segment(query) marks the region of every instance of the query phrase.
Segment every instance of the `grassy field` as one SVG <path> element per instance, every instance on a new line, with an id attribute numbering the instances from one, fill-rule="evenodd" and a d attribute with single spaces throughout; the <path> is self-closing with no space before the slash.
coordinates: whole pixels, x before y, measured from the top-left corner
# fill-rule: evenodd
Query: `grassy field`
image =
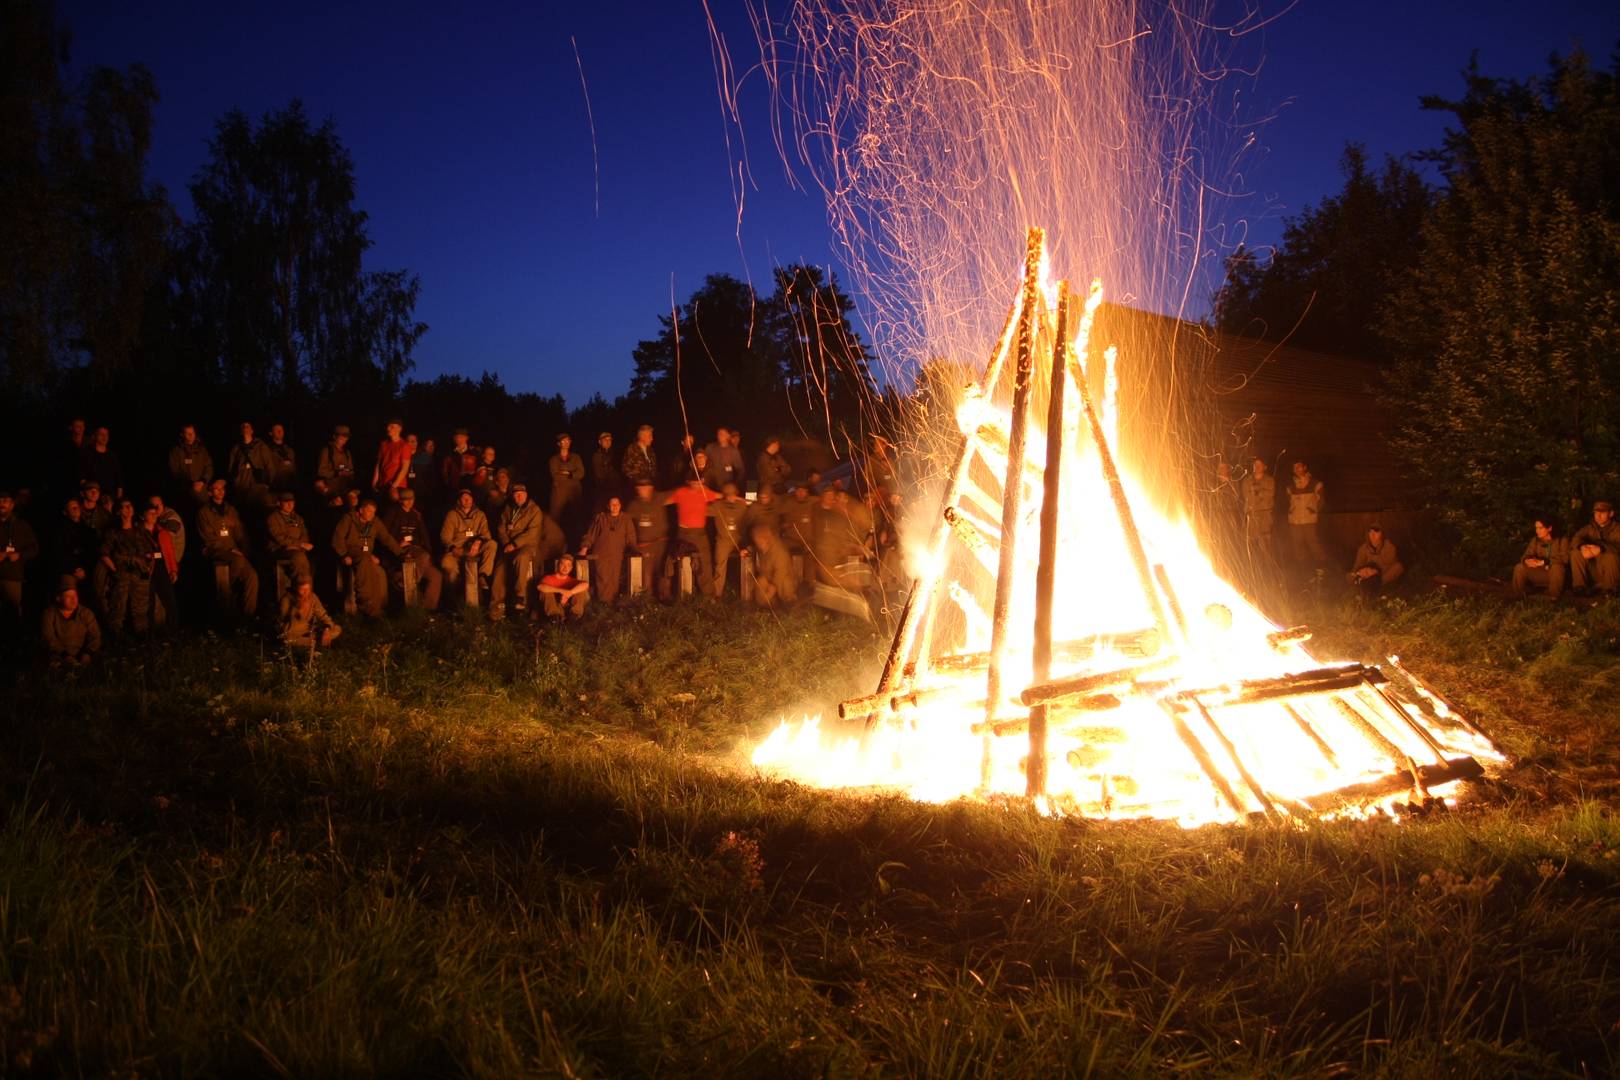
<path id="1" fill-rule="evenodd" d="M 1608 1076 L 1620 1066 L 1620 817 L 1615 800 L 1620 608 L 1568 611 L 1432 595 L 1363 607 L 1335 602 L 1307 610 L 1323 656 L 1378 657 L 1395 650 L 1491 730 L 1520 763 L 1467 807 L 1417 820 L 1201 829 L 1040 819 L 1019 804 L 933 806 L 820 792 L 754 775 L 738 752 L 787 713 L 868 688 L 881 643 L 861 625 L 813 610 L 776 617 L 715 604 L 610 614 L 541 638 L 475 621 L 400 621 L 357 631 L 312 667 L 247 637 L 130 650 L 67 682 L 32 668 L 7 675 L 0 726 L 0 1042 L 9 1074 L 1022 1076 L 1154 1074 Z"/>

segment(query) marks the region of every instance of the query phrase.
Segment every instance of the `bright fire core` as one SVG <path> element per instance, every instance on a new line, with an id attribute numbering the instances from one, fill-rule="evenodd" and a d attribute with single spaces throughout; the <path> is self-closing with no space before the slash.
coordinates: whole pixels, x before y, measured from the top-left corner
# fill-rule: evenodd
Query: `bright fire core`
<path id="1" fill-rule="evenodd" d="M 1438 798 L 1499 755 L 1415 680 L 1402 691 L 1379 670 L 1355 664 L 1325 665 L 1302 648 L 1302 637 L 1272 623 L 1217 573 L 1189 521 L 1162 513 L 1127 463 L 1113 459 L 1118 440 L 1114 349 L 1092 350 L 1089 336 L 1100 284 L 1073 311 L 1044 272 L 1038 229 L 1031 236 L 1030 279 L 980 384 L 968 388 L 956 413 L 958 461 L 908 561 L 917 583 L 877 693 L 845 703 L 845 730 L 831 731 L 818 716 L 785 722 L 752 753 L 755 766 L 818 786 L 899 790 L 930 802 L 977 794 L 1031 795 L 1055 811 L 1107 818 L 1158 817 L 1194 824 L 1258 815 L 1335 814 Z M 1044 623 L 1037 614 L 1042 548 L 1050 560 L 1050 603 Z M 1062 419 L 1056 458 L 1048 453 L 1047 412 Z M 1058 498 L 1056 520 L 1042 520 L 1048 491 Z M 1030 407 L 1036 387 L 1052 387 L 1041 409 Z M 1019 468 L 1009 457 L 1019 440 L 1025 443 Z M 1055 543 L 1037 542 L 1042 529 L 1054 531 Z M 1040 663 L 1037 636 L 1050 642 Z"/>

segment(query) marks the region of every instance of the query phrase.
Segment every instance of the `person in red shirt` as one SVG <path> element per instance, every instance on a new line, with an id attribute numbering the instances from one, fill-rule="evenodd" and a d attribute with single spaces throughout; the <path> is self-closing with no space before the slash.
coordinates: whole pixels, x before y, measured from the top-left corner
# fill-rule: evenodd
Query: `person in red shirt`
<path id="1" fill-rule="evenodd" d="M 588 600 L 588 584 L 574 576 L 574 557 L 564 553 L 557 561 L 556 571 L 541 578 L 538 588 L 542 601 L 545 615 L 554 621 L 561 622 L 567 613 L 577 619 L 583 616 Z"/>
<path id="2" fill-rule="evenodd" d="M 397 491 L 409 485 L 407 479 L 412 451 L 411 445 L 402 438 L 403 424 L 399 419 L 392 419 L 386 426 L 387 435 L 380 446 L 371 484 L 376 492 L 391 502 L 397 501 Z"/>
<path id="3" fill-rule="evenodd" d="M 694 470 L 688 474 L 687 484 L 673 491 L 665 500 L 666 505 L 675 505 L 679 541 L 694 549 L 697 561 L 696 590 L 699 595 L 707 594 L 711 588 L 712 568 L 712 553 L 707 526 L 709 504 L 723 497 L 705 485 L 700 473 Z"/>

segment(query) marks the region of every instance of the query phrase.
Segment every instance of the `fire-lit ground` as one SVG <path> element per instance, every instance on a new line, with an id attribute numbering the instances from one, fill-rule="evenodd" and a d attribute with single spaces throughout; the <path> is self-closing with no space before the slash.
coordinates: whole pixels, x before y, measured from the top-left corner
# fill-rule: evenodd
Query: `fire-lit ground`
<path id="1" fill-rule="evenodd" d="M 1377 667 L 1325 663 L 1305 650 L 1306 631 L 1276 626 L 1218 574 L 1189 521 L 1168 516 L 1141 477 L 1156 463 L 1119 460 L 1117 354 L 1088 340 L 1102 288 L 1096 283 L 1081 306 L 1050 278 L 1040 229 L 1030 231 L 1024 287 L 980 381 L 965 389 L 956 414 L 958 455 L 941 492 L 916 500 L 908 565 L 916 579 L 875 692 L 840 707 L 857 730 L 831 730 L 819 716 L 785 721 L 751 755 L 763 769 L 820 786 L 891 788 L 934 802 L 966 795 L 1027 794 L 1055 812 L 1101 817 L 1157 817 L 1193 824 L 1258 815 L 1361 813 L 1440 800 L 1502 758 L 1490 743 L 1413 676 L 1392 663 L 1399 685 Z M 1046 389 L 1045 409 L 1033 408 L 1036 387 Z"/>

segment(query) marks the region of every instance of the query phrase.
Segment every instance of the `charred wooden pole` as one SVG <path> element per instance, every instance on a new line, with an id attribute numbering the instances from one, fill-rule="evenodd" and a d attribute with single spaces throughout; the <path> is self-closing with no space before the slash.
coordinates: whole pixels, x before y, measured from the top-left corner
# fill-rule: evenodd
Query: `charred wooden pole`
<path id="1" fill-rule="evenodd" d="M 1101 469 L 1110 491 L 1133 566 L 1157 627 L 1165 637 L 1169 638 L 1169 625 L 1149 561 L 1100 418 L 1093 402 L 1085 370 L 1079 368 L 1077 357 L 1075 375 L 1081 406 L 1097 450 Z"/>
<path id="2" fill-rule="evenodd" d="M 1046 432 L 1046 454 L 1040 524 L 1032 653 L 1033 681 L 1044 682 L 1051 678 L 1053 643 L 1052 630 L 1061 491 L 1061 466 L 1064 447 L 1064 383 L 1066 372 L 1070 299 L 1067 282 L 1061 282 L 1051 367 Z M 1031 799 L 1043 796 L 1046 790 L 1048 706 L 1044 703 L 1034 706 L 1029 713 L 1029 749 L 1026 772 L 1026 793 Z"/>
<path id="3" fill-rule="evenodd" d="M 898 687 L 921 630 L 929 621 L 944 568 L 941 564 L 952 532 L 950 523 L 944 512 L 954 507 L 968 472 L 974 452 L 974 437 L 964 434 L 959 444 L 956 460 L 947 478 L 942 500 L 942 514 L 935 524 L 928 548 L 928 561 L 919 577 L 913 580 L 876 692 L 869 698 L 879 700 Z M 981 391 L 989 398 L 998 382 L 1010 345 L 1012 332 L 1019 318 L 1023 293 L 1010 310 L 995 351 L 987 363 Z M 926 641 L 915 668 L 915 678 L 926 675 Z M 867 713 L 869 727 L 877 713 Z M 850 712 L 844 718 L 852 718 L 860 713 Z"/>
<path id="4" fill-rule="evenodd" d="M 1008 469 L 1004 485 L 998 570 L 992 613 L 990 658 L 986 687 L 986 720 L 994 720 L 1002 699 L 1002 671 L 1016 571 L 1018 529 L 1023 489 L 1022 475 L 1027 439 L 1029 394 L 1036 340 L 1036 310 L 1039 298 L 1039 279 L 1044 230 L 1033 226 L 1028 231 L 1010 423 Z M 990 764 L 991 739 L 986 735 L 980 782 L 988 788 Z"/>

